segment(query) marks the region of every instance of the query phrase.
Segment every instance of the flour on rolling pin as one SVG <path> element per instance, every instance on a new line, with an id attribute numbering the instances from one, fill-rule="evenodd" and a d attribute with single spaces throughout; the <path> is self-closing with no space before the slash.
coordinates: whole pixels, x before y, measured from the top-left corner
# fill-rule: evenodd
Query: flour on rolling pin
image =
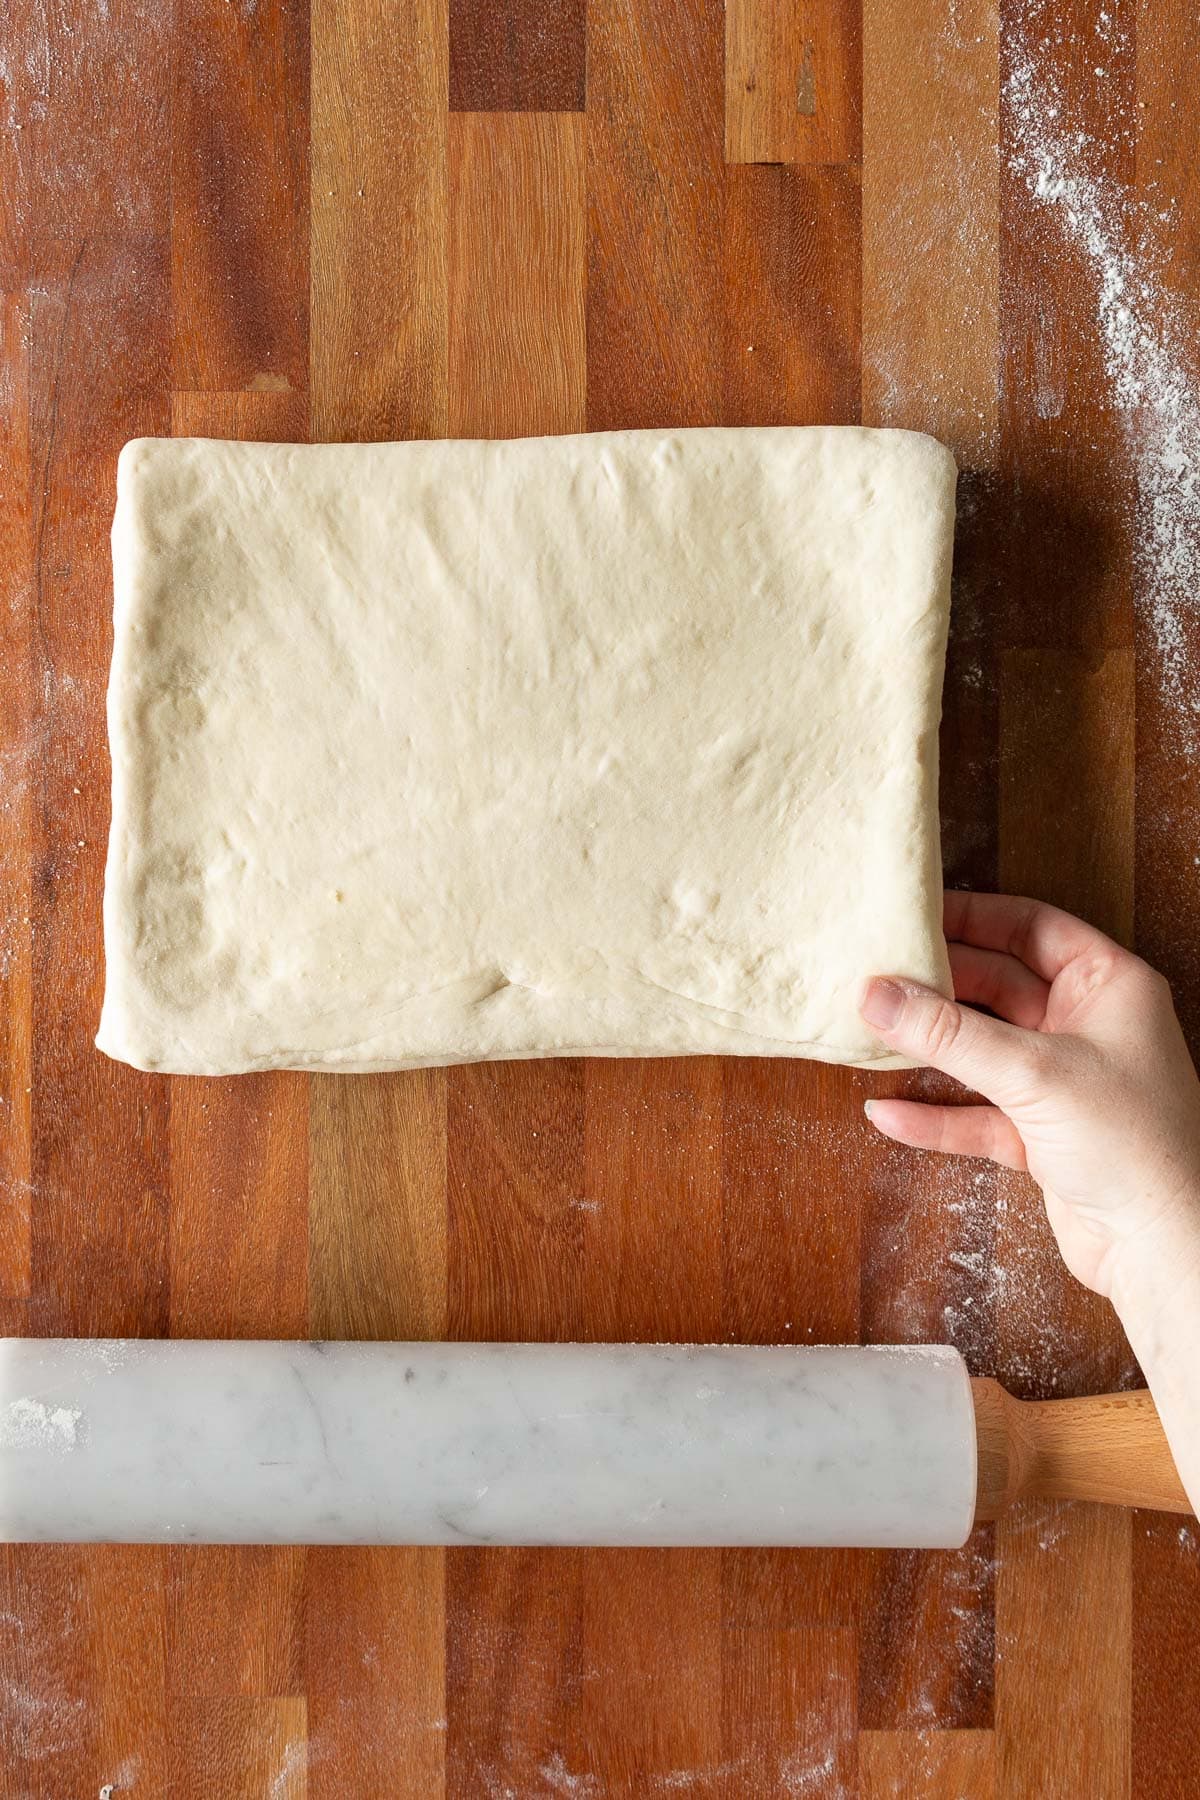
<path id="1" fill-rule="evenodd" d="M 39 1449 L 70 1450 L 77 1443 L 80 1424 L 83 1416 L 81 1409 L 47 1405 L 31 1396 L 22 1396 L 8 1402 L 0 1415 L 0 1449 Z"/>

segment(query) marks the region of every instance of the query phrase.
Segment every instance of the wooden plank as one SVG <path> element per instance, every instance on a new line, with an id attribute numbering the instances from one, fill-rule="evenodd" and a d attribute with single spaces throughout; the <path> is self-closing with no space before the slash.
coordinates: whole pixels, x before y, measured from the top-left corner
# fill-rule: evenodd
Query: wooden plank
<path id="1" fill-rule="evenodd" d="M 451 0 L 449 40 L 449 101 L 451 113 L 582 112 L 585 98 L 586 0 Z"/>
<path id="2" fill-rule="evenodd" d="M 478 1795 L 510 1791 L 517 1794 L 588 1792 L 589 1776 L 577 1744 L 578 1714 L 586 1672 L 581 1627 L 581 1552 L 490 1548 L 456 1551 L 451 1561 L 452 1609 L 448 1623 L 448 1695 L 447 1794 L 454 1800 L 472 1800 Z"/>
<path id="3" fill-rule="evenodd" d="M 203 1082 L 172 1079 L 169 1134 L 170 1216 L 169 1238 L 170 1330 L 173 1337 L 293 1338 L 306 1336 L 308 1312 L 307 1225 L 307 1087 L 304 1077 L 284 1072 Z"/>
<path id="4" fill-rule="evenodd" d="M 720 10 L 709 0 L 594 0 L 588 12 L 588 428 L 716 424 L 723 404 Z M 720 1321 L 720 1079 L 716 1064 L 592 1064 L 587 1066 L 587 1333 L 595 1337 L 712 1337 Z M 720 1729 L 721 1609 L 720 1558 L 713 1552 L 589 1554 L 583 1565 L 583 1640 L 588 1669 L 597 1669 L 581 1705 L 581 1761 L 603 1793 L 640 1793 L 655 1778 L 685 1778 L 711 1788 L 723 1752 Z"/>
<path id="5" fill-rule="evenodd" d="M 942 1731 L 982 1729 L 992 1725 L 994 1628 L 994 1528 L 980 1527 L 962 1550 L 930 1553 L 894 1552 L 878 1557 L 862 1611 L 859 1652 L 859 1722 L 865 1729 L 892 1732 L 935 1728 Z"/>
<path id="6" fill-rule="evenodd" d="M 1129 1514 L 1098 1508 L 1040 1505 L 1020 1510 L 997 1525 L 997 1794 L 1016 1797 L 1035 1785 L 1045 1794 L 1127 1795 L 1130 1765 L 1131 1543 Z M 1131 936 L 1133 894 L 1132 654 L 1125 649 L 1098 656 L 1036 650 L 1010 652 L 1004 662 L 1002 744 L 1010 775 L 1002 791 L 1002 875 L 1012 889 L 1037 893 L 1089 916 L 1122 940 Z M 1000 1224 L 996 1255 L 1005 1282 L 1000 1321 L 1000 1370 L 1009 1389 L 1032 1395 L 1091 1391 L 1127 1384 L 1136 1377 L 1131 1355 L 1109 1308 L 1067 1275 L 1048 1231 L 1036 1189 L 1022 1182 Z M 1037 1620 L 1054 1617 L 1055 1631 L 1038 1630 Z M 1026 772 L 1039 768 L 1035 792 Z"/>
<path id="7" fill-rule="evenodd" d="M 723 1761 L 719 1553 L 701 1550 L 653 1550 L 588 1551 L 583 1557 L 582 1644 L 583 1681 L 570 1767 L 584 1772 L 595 1792 L 623 1800 L 682 1787 L 684 1792 L 717 1793 Z"/>
<path id="8" fill-rule="evenodd" d="M 831 164 L 858 162 L 862 153 L 862 0 L 801 0 L 784 8 L 768 0 L 729 0 L 726 10 L 725 153 L 728 163 L 786 163 Z"/>
<path id="9" fill-rule="evenodd" d="M 959 0 L 951 13 L 937 0 L 916 0 L 902 9 L 870 2 L 863 11 L 863 422 L 929 431 L 949 444 L 967 467 L 990 467 L 997 449 L 999 253 L 999 11 L 993 0 Z M 899 71 L 919 72 L 920 104 L 914 104 L 913 82 L 897 78 Z"/>
<path id="10" fill-rule="evenodd" d="M 721 285 L 722 267 L 721 9 L 718 0 L 593 0 L 588 10 L 587 188 L 588 192 L 587 401 L 589 430 L 717 423 L 720 417 L 722 385 Z"/>
<path id="11" fill-rule="evenodd" d="M 585 1067 L 585 1334 L 594 1339 L 627 1341 L 713 1341 L 721 1335 L 721 1064 L 707 1059 L 593 1060 Z M 719 1707 L 722 1606 L 719 1551 L 590 1553 L 584 1560 L 582 1613 L 585 1666 L 598 1672 L 583 1690 L 580 1759 L 604 1792 L 634 1795 L 687 1770 L 702 1792 L 713 1783 L 723 1755 Z"/>
<path id="12" fill-rule="evenodd" d="M 27 1299 L 32 1281 L 31 1092 L 32 972 L 30 847 L 34 830 L 33 800 L 39 744 L 34 721 L 33 571 L 34 559 L 28 353 L 31 305 L 25 291 L 0 295 L 0 557 L 8 586 L 9 604 L 0 611 L 0 763 L 4 792 L 0 807 L 0 1153 L 0 1295 Z"/>
<path id="13" fill-rule="evenodd" d="M 11 8 L 6 16 L 3 85 L 3 179 L 0 183 L 0 250 L 4 257 L 3 290 L 12 292 L 16 278 L 55 282 L 68 278 L 80 243 L 102 237 L 126 245 L 159 237 L 166 228 L 171 157 L 170 68 L 176 24 L 173 8 L 147 8 L 138 0 L 110 0 L 105 13 L 25 6 Z"/>
<path id="14" fill-rule="evenodd" d="M 250 441 L 279 442 L 304 442 L 308 435 L 308 393 L 289 388 L 268 387 L 234 392 L 178 391 L 171 394 L 171 436 L 207 436 Z"/>
<path id="15" fill-rule="evenodd" d="M 311 375 L 312 433 L 317 440 L 368 440 L 442 436 L 446 429 L 446 120 L 448 0 L 406 0 L 400 9 L 383 0 L 316 0 L 312 8 Z"/>
<path id="16" fill-rule="evenodd" d="M 560 1059 L 543 1064 L 521 1062 L 472 1065 L 450 1071 L 448 1116 L 449 1336 L 470 1340 L 570 1340 L 585 1328 L 583 1277 L 583 1072 L 578 1060 Z"/>
<path id="17" fill-rule="evenodd" d="M 0 1690 L 0 1788 L 6 1800 L 41 1800 L 42 1796 L 93 1794 L 106 1782 L 151 1793 L 167 1792 L 166 1701 L 164 1678 L 164 1551 L 131 1546 L 6 1546 L 0 1580 L 0 1655 L 7 1676 Z"/>
<path id="18" fill-rule="evenodd" d="M 1111 1800 L 1128 1795 L 1130 1778 L 1130 1658 L 1131 1630 L 1130 1515 L 1122 1510 L 1035 1502 L 1015 1510 L 999 1523 L 996 1589 L 996 1796 L 1017 1800 L 1034 1792 L 1051 1800 L 1073 1800 L 1080 1794 Z"/>
<path id="19" fill-rule="evenodd" d="M 226 1800 L 304 1800 L 311 1791 L 307 1773 L 307 1725 L 305 1700 L 299 1697 L 272 1699 L 224 1696 L 176 1700 L 170 1715 L 169 1790 L 174 1800 L 209 1800 L 215 1790 Z"/>
<path id="20" fill-rule="evenodd" d="M 110 637 L 110 581 L 107 537 L 117 449 L 127 437 L 166 428 L 166 264 L 163 244 L 81 242 L 72 271 L 63 281 L 40 288 L 31 318 L 31 438 L 35 463 L 35 613 L 37 725 L 45 750 L 38 760 L 33 851 L 33 1050 L 31 1068 L 34 1295 L 29 1323 L 38 1334 L 155 1332 L 166 1324 L 167 1083 L 102 1059 L 92 1046 L 104 984 L 100 920 L 108 805 L 103 708 Z M 110 1203 L 98 1208 L 91 1197 L 97 1168 Z"/>
<path id="21" fill-rule="evenodd" d="M 1200 1533 L 1195 1522 L 1148 1513 L 1134 1513 L 1132 1531 L 1133 1572 L 1131 1793 L 1135 1800 L 1156 1800 L 1157 1796 L 1195 1791 L 1200 1765 L 1200 1661 L 1196 1657 L 1197 1609 L 1200 1604 Z"/>
<path id="22" fill-rule="evenodd" d="M 723 1783 L 713 1790 L 735 1800 L 749 1793 L 814 1796 L 814 1800 L 840 1800 L 856 1786 L 855 1635 L 851 1629 L 784 1631 L 753 1630 L 726 1632 L 723 1643 L 722 1678 Z"/>
<path id="23" fill-rule="evenodd" d="M 724 421 L 729 424 L 857 423 L 860 411 L 860 184 L 857 172 L 840 168 L 795 168 L 779 166 L 731 168 L 726 177 L 725 264 Z"/>
<path id="24" fill-rule="evenodd" d="M 450 428 L 455 436 L 515 436 L 583 430 L 586 404 L 584 130 L 582 116 L 568 114 L 467 114 L 451 117 L 449 137 L 449 358 Z"/>
<path id="25" fill-rule="evenodd" d="M 310 1078 L 309 1330 L 316 1337 L 367 1339 L 437 1339 L 446 1333 L 446 1096 L 442 1070 L 415 1070 L 393 1075 Z"/>
<path id="26" fill-rule="evenodd" d="M 600 1341 L 711 1342 L 722 1335 L 721 1200 L 721 1063 L 711 1058 L 640 1060 L 594 1059 L 587 1062 L 584 1078 L 586 1133 L 586 1207 L 584 1215 L 585 1333 Z"/>
<path id="27" fill-rule="evenodd" d="M 106 534 L 116 450 L 126 435 L 163 428 L 167 380 L 166 111 L 170 20 L 118 2 L 102 20 L 28 11 L 7 21 L 4 97 L 4 409 L 6 416 L 4 569 L 10 601 L 19 611 L 25 700 L 12 717 L 30 761 L 20 807 L 6 817 L 6 906 L 30 934 L 33 954 L 15 942 L 5 1069 L 25 1090 L 5 1125 L 31 1215 L 26 1236 L 21 1188 L 6 1199 L 5 1286 L 30 1292 L 30 1302 L 5 1305 L 5 1331 L 151 1330 L 164 1319 L 165 1084 L 114 1069 L 92 1047 L 100 997 L 99 897 L 108 805 L 102 710 L 110 609 Z M 0 1775 L 6 1794 L 85 1792 L 118 1773 L 164 1787 L 163 1560 L 156 1550 L 19 1546 L 5 1550 L 0 1631 Z M 134 142 L 127 132 L 131 114 L 143 125 Z"/>
<path id="28" fill-rule="evenodd" d="M 396 1075 L 312 1078 L 310 1126 L 310 1336 L 335 1338 L 422 1339 L 446 1335 L 446 1089 L 442 1070 L 420 1070 Z M 431 1800 L 444 1789 L 444 1553 L 436 1549 L 363 1550 L 324 1548 L 309 1552 L 306 1594 L 305 1672 L 314 1800 L 335 1800 L 347 1791 L 386 1792 L 402 1800 Z"/>
<path id="29" fill-rule="evenodd" d="M 171 175 L 173 346 L 172 386 L 178 390 L 239 389 L 270 383 L 302 391 L 307 383 L 308 11 L 293 0 L 260 0 L 251 8 L 230 7 L 221 0 L 181 0 L 176 27 L 183 45 L 204 46 L 201 54 L 176 56 L 173 98 Z"/>
<path id="30" fill-rule="evenodd" d="M 835 1626 L 859 1627 L 864 1596 L 874 1559 L 871 1553 L 850 1549 L 822 1550 L 813 1548 L 729 1548 L 722 1553 L 722 1622 L 726 1632 L 750 1629 L 780 1632 Z"/>
<path id="31" fill-rule="evenodd" d="M 305 1642 L 305 1689 L 308 1698 L 309 1800 L 344 1800 L 345 1795 L 385 1795 L 394 1800 L 436 1800 L 444 1791 L 446 1731 L 444 1641 L 445 1601 L 442 1552 L 416 1549 L 349 1549 L 322 1547 L 308 1551 Z"/>
<path id="32" fill-rule="evenodd" d="M 304 1337 L 308 1327 L 307 1210 L 307 1080 L 282 1071 L 223 1081 L 172 1080 L 170 1112 L 170 1330 L 177 1337 Z M 172 1703 L 171 1768 L 184 1791 L 199 1782 L 204 1757 L 223 1770 L 232 1791 L 252 1792 L 260 1778 L 278 1793 L 302 1794 L 306 1757 L 302 1686 L 302 1593 L 304 1553 L 296 1549 L 213 1546 L 168 1552 L 167 1664 Z M 234 257 L 255 220 L 215 196 L 211 221 L 192 184 L 185 181 L 174 231 L 174 272 L 189 288 L 183 328 L 201 334 L 205 352 L 196 359 L 188 343 L 176 343 L 176 369 L 191 380 L 236 381 L 246 373 L 241 358 L 278 325 L 286 342 L 292 314 L 278 311 L 280 293 L 230 297 L 194 276 L 230 237 Z M 171 394 L 172 434 L 264 440 L 304 439 L 307 428 L 306 382 L 293 354 L 285 371 L 266 357 L 244 392 L 202 387 Z M 298 238 L 300 218 L 285 196 L 267 243 L 289 233 L 292 271 L 307 269 L 307 244 Z M 236 25 L 223 50 L 244 72 L 245 57 L 280 51 L 279 43 L 243 43 Z M 220 124 L 232 141 L 241 130 L 255 135 L 253 155 L 263 155 L 259 126 L 229 109 Z M 296 41 L 281 71 L 286 83 L 305 76 Z M 277 14 L 268 23 L 268 36 L 282 29 Z M 186 154 L 193 140 L 190 128 L 178 147 Z M 212 71 L 196 82 L 198 100 Z M 180 77 L 191 90 L 194 71 Z"/>
<path id="33" fill-rule="evenodd" d="M 1169 979 L 1194 1055 L 1200 1045 L 1200 937 L 1195 928 L 1195 870 L 1193 845 L 1200 816 L 1200 733 L 1193 708 L 1200 661 L 1200 623 L 1194 601 L 1200 545 L 1200 523 L 1191 482 L 1200 443 L 1200 342 L 1194 324 L 1194 299 L 1200 256 L 1200 199 L 1196 179 L 1196 136 L 1189 106 L 1178 104 L 1179 70 L 1193 67 L 1200 52 L 1200 18 L 1186 0 L 1143 0 L 1137 20 L 1135 205 L 1144 262 L 1153 273 L 1147 306 L 1138 315 L 1150 326 L 1140 360 L 1145 399 L 1135 432 L 1143 483 L 1136 515 L 1138 550 L 1135 565 L 1138 765 L 1137 846 L 1137 946 Z"/>
<path id="34" fill-rule="evenodd" d="M 853 1196 L 864 1151 L 872 1148 L 863 1121 L 861 1097 L 843 1072 L 820 1064 L 732 1058 L 722 1064 L 721 1158 L 724 1334 L 748 1343 L 853 1343 L 859 1339 L 859 1215 Z"/>
<path id="35" fill-rule="evenodd" d="M 205 1699 L 222 1697 L 273 1698 L 301 1695 L 303 1688 L 303 1661 L 305 1552 L 302 1548 L 234 1545 L 172 1546 L 167 1553 L 166 1618 L 166 1679 L 170 1695 Z"/>
<path id="36" fill-rule="evenodd" d="M 995 1792 L 994 1769 L 994 1737 L 990 1731 L 939 1731 L 861 1732 L 858 1740 L 860 1800 L 969 1800 L 991 1800 Z"/>

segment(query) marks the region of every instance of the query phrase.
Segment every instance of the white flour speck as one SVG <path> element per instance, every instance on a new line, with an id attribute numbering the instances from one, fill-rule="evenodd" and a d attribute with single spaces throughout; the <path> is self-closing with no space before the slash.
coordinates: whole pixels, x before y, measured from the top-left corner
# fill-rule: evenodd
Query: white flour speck
<path id="1" fill-rule="evenodd" d="M 28 1396 L 9 1402 L 0 1418 L 0 1446 L 13 1449 L 73 1449 L 79 1440 L 79 1428 L 83 1415 L 80 1410 L 64 1407 L 50 1407 Z"/>
<path id="2" fill-rule="evenodd" d="M 1037 50 L 1015 33 L 1005 98 L 1012 141 L 1009 163 L 1084 266 L 1094 287 L 1096 325 L 1112 403 L 1120 418 L 1135 480 L 1133 528 L 1138 604 L 1148 624 L 1175 749 L 1188 756 L 1200 751 L 1200 687 L 1191 664 L 1188 640 L 1200 607 L 1200 395 L 1193 373 L 1196 320 L 1160 276 L 1154 245 L 1161 214 L 1112 175 L 1096 171 L 1093 138 L 1070 123 L 1069 109 Z M 1111 23 L 1103 17 L 1099 35 L 1111 42 Z"/>

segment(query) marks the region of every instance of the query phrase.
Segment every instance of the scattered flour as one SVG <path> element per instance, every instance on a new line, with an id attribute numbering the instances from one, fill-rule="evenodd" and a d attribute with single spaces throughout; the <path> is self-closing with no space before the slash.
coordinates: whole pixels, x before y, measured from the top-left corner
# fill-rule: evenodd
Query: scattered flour
<path id="1" fill-rule="evenodd" d="M 1010 34 L 1011 64 L 1004 93 L 1011 136 L 1008 168 L 1022 180 L 1089 274 L 1095 291 L 1095 322 L 1113 405 L 1120 416 L 1134 474 L 1134 548 L 1139 606 L 1149 626 L 1176 751 L 1192 756 L 1200 750 L 1200 689 L 1190 637 L 1200 616 L 1200 387 L 1196 379 L 1196 316 L 1163 279 L 1159 244 L 1173 212 L 1096 167 L 1102 160 L 1092 136 L 1074 124 L 1042 48 L 1017 29 Z M 1095 29 L 1102 48 L 1118 47 L 1111 18 L 1103 13 Z"/>
<path id="2" fill-rule="evenodd" d="M 272 1778 L 267 1800 L 292 1800 L 306 1792 L 306 1773 L 308 1761 L 308 1747 L 305 1739 L 293 1739 L 287 1744 L 282 1762 Z"/>
<path id="3" fill-rule="evenodd" d="M 0 1446 L 12 1449 L 73 1449 L 79 1440 L 79 1428 L 83 1415 L 80 1410 L 63 1407 L 50 1407 L 31 1397 L 22 1397 L 8 1403 L 0 1417 Z"/>

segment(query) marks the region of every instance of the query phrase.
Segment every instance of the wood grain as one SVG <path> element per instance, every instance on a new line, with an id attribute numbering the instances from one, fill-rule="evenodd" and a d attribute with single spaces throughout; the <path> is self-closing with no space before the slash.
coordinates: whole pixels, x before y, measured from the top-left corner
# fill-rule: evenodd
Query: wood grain
<path id="1" fill-rule="evenodd" d="M 40 1334 L 161 1334 L 167 1326 L 167 1085 L 97 1056 L 93 1046 L 104 982 L 100 914 L 108 810 L 102 677 L 110 646 L 107 530 L 116 453 L 127 437 L 166 428 L 168 326 L 165 243 L 82 239 L 68 274 L 37 289 L 30 315 L 30 429 L 34 466 L 34 691 L 40 702 L 34 728 L 43 746 L 37 757 L 31 834 L 32 928 L 31 1182 L 33 1195 L 31 1329 Z M 91 1198 L 97 1168 L 110 1202 L 98 1208 Z"/>
<path id="2" fill-rule="evenodd" d="M 929 431 L 949 444 L 968 468 L 990 467 L 996 452 L 999 358 L 999 12 L 993 0 L 962 0 L 950 11 L 937 0 L 917 0 L 903 9 L 869 4 L 864 11 L 863 72 L 863 422 Z M 904 67 L 920 71 L 921 100 L 914 105 L 913 85 L 896 78 Z"/>
<path id="3" fill-rule="evenodd" d="M 765 1630 L 727 1632 L 722 1647 L 722 1727 L 725 1761 L 720 1792 L 734 1796 L 756 1793 L 798 1793 L 834 1800 L 855 1790 L 857 1769 L 855 1689 L 856 1637 L 853 1629 L 776 1632 Z"/>
<path id="4" fill-rule="evenodd" d="M 586 1748 L 578 1743 L 579 1711 L 587 1670 L 582 1632 L 582 1577 L 586 1551 L 487 1549 L 457 1550 L 451 1563 L 452 1595 L 448 1627 L 447 1706 L 448 1755 L 447 1794 L 454 1800 L 465 1800 L 509 1786 L 515 1793 L 572 1792 L 571 1783 L 585 1781 Z"/>
<path id="5" fill-rule="evenodd" d="M 342 1800 L 345 1795 L 386 1795 L 397 1800 L 436 1800 L 444 1791 L 447 1728 L 445 1708 L 445 1560 L 441 1551 L 406 1548 L 392 1550 L 323 1548 L 308 1551 L 305 1623 L 305 1689 L 308 1698 L 309 1800 Z"/>
<path id="6" fill-rule="evenodd" d="M 1157 415 L 1117 405 L 1095 261 L 1030 185 L 1015 70 L 1032 47 L 1037 81 L 1053 86 L 1113 252 L 1135 256 L 1189 397 L 1199 389 L 1200 160 L 1186 82 L 1200 28 L 1185 0 L 963 0 L 816 6 L 730 1 L 579 0 L 320 0 L 152 9 L 116 0 L 99 11 L 16 9 L 0 81 L 0 563 L 5 575 L 0 823 L 0 1330 L 950 1342 L 1024 1393 L 1089 1390 L 1133 1373 L 1106 1310 L 1063 1275 L 1033 1188 L 996 1170 L 918 1158 L 872 1136 L 860 1112 L 869 1093 L 950 1091 L 936 1080 L 764 1062 L 544 1063 L 384 1077 L 165 1082 L 108 1064 L 91 1046 L 102 982 L 99 913 L 108 774 L 103 729 L 114 454 L 134 433 L 352 438 L 860 418 L 941 435 L 963 464 L 942 757 L 943 846 L 953 882 L 1027 887 L 1084 911 L 1169 969 L 1189 1029 L 1200 1030 L 1194 858 L 1200 762 L 1156 641 L 1162 597 L 1137 487 Z M 0 1552 L 0 1796 L 22 1800 L 116 1792 L 334 1799 L 787 1794 L 969 1800 L 1187 1796 L 1200 1788 L 1200 1543 L 1188 1523 L 1036 1506 L 938 1556 L 859 1553 L 12 1548 Z M 1173 599 L 1186 682 L 1200 666 L 1200 624 Z"/>
<path id="7" fill-rule="evenodd" d="M 1030 1502 L 999 1522 L 996 1591 L 996 1789 L 998 1796 L 1022 1796 L 1034 1790 L 1052 1800 L 1069 1800 L 1083 1792 L 1100 1800 L 1130 1792 L 1130 1645 L 1131 1641 L 1130 1514 L 1121 1510 Z M 1079 1679 L 1081 1648 L 1086 1645 L 1087 1680 Z"/>
<path id="8" fill-rule="evenodd" d="M 311 344 L 312 436 L 326 442 L 443 436 L 446 429 L 446 168 L 447 0 L 406 0 L 399 10 L 383 0 L 315 0 L 312 7 Z"/>
<path id="9" fill-rule="evenodd" d="M 586 1336 L 604 1341 L 709 1342 L 721 1337 L 721 1070 L 715 1058 L 663 1059 L 641 1062 L 594 1058 L 585 1066 L 586 1172 L 585 1250 Z M 653 1195 L 654 1211 L 645 1203 Z"/>
<path id="10" fill-rule="evenodd" d="M 0 809 L 0 859 L 3 993 L 0 1020 L 0 1294 L 26 1300 L 32 1284 L 32 1161 L 31 1057 L 32 1051 L 32 873 L 28 851 L 32 839 L 39 742 L 34 716 L 33 575 L 34 571 L 33 478 L 29 432 L 29 304 L 23 293 L 5 294 L 0 312 L 0 434 L 0 480 L 7 503 L 0 512 L 0 561 L 10 580 L 10 604 L 0 612 L 0 760 L 5 794 Z"/>
<path id="11" fill-rule="evenodd" d="M 1200 1661 L 1196 1654 L 1198 1605 L 1200 1601 L 1200 1534 L 1195 1523 L 1135 1512 L 1132 1523 L 1132 1693 L 1131 1794 L 1138 1800 L 1169 1794 L 1186 1794 L 1195 1787 L 1200 1763 Z"/>
<path id="12" fill-rule="evenodd" d="M 721 284 L 723 231 L 721 11 L 715 0 L 591 0 L 588 13 L 587 199 L 588 203 L 587 336 L 587 413 L 589 430 L 712 424 L 720 419 L 722 388 Z"/>
<path id="13" fill-rule="evenodd" d="M 831 164 L 857 162 L 861 154 L 862 9 L 860 0 L 802 0 L 783 8 L 768 0 L 730 0 L 726 10 L 725 156 L 728 163 L 790 163 Z"/>
<path id="14" fill-rule="evenodd" d="M 277 1698 L 303 1695 L 304 1604 L 306 1553 L 302 1548 L 249 1546 L 172 1546 L 167 1553 L 166 1620 L 166 1678 L 170 1693 L 201 1699 L 224 1697 Z"/>
<path id="15" fill-rule="evenodd" d="M 586 0 L 451 0 L 449 28 L 449 105 L 452 113 L 581 112 L 585 104 Z"/>
<path id="16" fill-rule="evenodd" d="M 437 1339 L 446 1331 L 446 1096 L 444 1075 L 437 1069 L 386 1076 L 310 1078 L 310 1326 L 312 1335 L 361 1339 Z"/>
<path id="17" fill-rule="evenodd" d="M 451 117 L 449 143 L 449 359 L 450 431 L 458 437 L 513 436 L 581 431 L 585 424 L 586 390 L 585 326 L 585 164 L 583 119 L 571 114 L 466 114 Z"/>
<path id="18" fill-rule="evenodd" d="M 180 0 L 177 28 L 185 41 L 203 42 L 203 55 L 176 58 L 172 104 L 171 211 L 173 332 L 172 387 L 178 390 L 247 388 L 268 383 L 302 390 L 307 383 L 308 191 L 307 124 L 308 14 L 295 0 L 259 0 L 251 7 L 230 6 L 223 0 Z"/>
<path id="19" fill-rule="evenodd" d="M 781 166 L 730 169 L 726 179 L 725 272 L 724 422 L 728 424 L 858 423 L 860 409 L 861 301 L 861 192 L 858 172 L 844 169 L 799 169 Z"/>
<path id="20" fill-rule="evenodd" d="M 257 1800 L 268 1793 L 272 1800 L 304 1800 L 308 1792 L 306 1751 L 307 1733 L 306 1705 L 303 1698 L 269 1699 L 224 1696 L 177 1701 L 171 1710 L 168 1758 L 169 1792 L 180 1800 L 207 1800 L 215 1789 L 230 1800 Z"/>
<path id="21" fill-rule="evenodd" d="M 694 1787 L 714 1789 L 724 1760 L 721 1706 L 722 1648 L 718 1552 L 699 1550 L 639 1550 L 588 1552 L 583 1562 L 583 1663 L 590 1676 L 582 1690 L 578 1716 L 579 1760 L 598 1792 L 625 1800 L 690 1779 Z"/>
<path id="22" fill-rule="evenodd" d="M 967 1794 L 974 1800 L 992 1800 L 995 1793 L 994 1744 L 991 1731 L 926 1730 L 906 1732 L 861 1732 L 858 1739 L 860 1800 L 959 1800 Z"/>

